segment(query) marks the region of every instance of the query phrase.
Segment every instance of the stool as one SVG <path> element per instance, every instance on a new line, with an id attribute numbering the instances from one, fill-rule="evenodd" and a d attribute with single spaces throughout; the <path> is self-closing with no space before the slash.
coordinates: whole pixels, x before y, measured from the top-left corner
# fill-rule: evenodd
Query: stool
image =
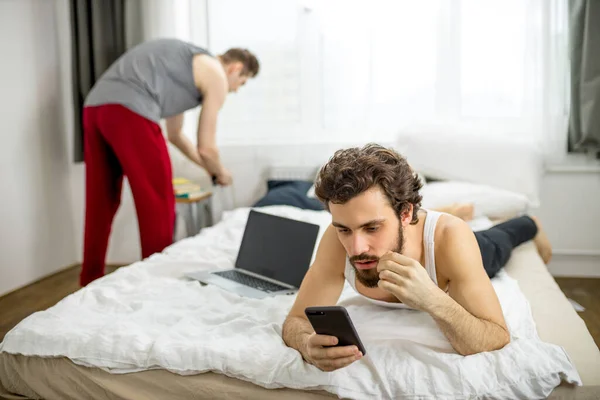
<path id="1" fill-rule="evenodd" d="M 176 217 L 179 213 L 181 209 L 184 217 L 186 228 L 186 236 L 189 237 L 198 234 L 202 228 L 212 225 L 212 206 L 211 202 L 212 196 L 212 192 L 206 191 L 196 197 L 192 198 L 176 198 Z M 176 218 L 173 236 L 175 236 L 177 229 L 177 218 Z"/>

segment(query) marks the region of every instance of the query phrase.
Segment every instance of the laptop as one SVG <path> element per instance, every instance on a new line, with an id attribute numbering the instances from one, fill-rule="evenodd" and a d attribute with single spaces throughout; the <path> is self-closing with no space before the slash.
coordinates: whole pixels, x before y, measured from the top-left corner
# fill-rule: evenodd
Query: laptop
<path id="1" fill-rule="evenodd" d="M 207 271 L 199 271 L 186 274 L 186 276 L 206 284 L 211 284 L 245 297 L 262 298 L 270 296 L 295 293 L 299 287 L 309 267 L 314 250 L 320 226 L 314 224 L 256 211 L 250 210 L 234 269 Z"/>

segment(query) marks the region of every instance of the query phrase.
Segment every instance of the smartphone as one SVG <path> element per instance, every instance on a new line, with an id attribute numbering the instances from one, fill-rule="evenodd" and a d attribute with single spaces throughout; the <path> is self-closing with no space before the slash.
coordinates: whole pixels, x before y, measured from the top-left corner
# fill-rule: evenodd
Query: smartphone
<path id="1" fill-rule="evenodd" d="M 361 341 L 346 309 L 341 306 L 328 306 L 324 307 L 306 307 L 305 313 L 313 328 L 317 334 L 334 336 L 338 338 L 338 342 L 337 346 L 342 346 L 355 345 L 361 352 L 363 356 L 366 355 L 366 350 Z"/>

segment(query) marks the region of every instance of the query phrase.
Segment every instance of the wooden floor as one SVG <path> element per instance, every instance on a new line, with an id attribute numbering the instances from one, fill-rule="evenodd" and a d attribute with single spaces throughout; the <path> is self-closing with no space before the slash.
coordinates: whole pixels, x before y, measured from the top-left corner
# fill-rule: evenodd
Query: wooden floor
<path id="1" fill-rule="evenodd" d="M 585 311 L 577 313 L 585 322 L 597 346 L 600 348 L 600 278 L 593 279 L 571 278 L 555 278 L 561 289 L 567 297 L 575 301 L 584 307 Z"/>
<path id="2" fill-rule="evenodd" d="M 0 341 L 4 338 L 5 334 L 20 321 L 32 313 L 49 308 L 63 298 L 79 289 L 78 279 L 81 266 L 74 266 L 28 286 L 8 294 L 0 298 Z M 560 287 L 567 296 L 585 307 L 585 311 L 578 313 L 585 322 L 598 347 L 600 347 L 600 279 L 564 278 L 555 278 Z M 107 267 L 107 273 L 114 271 L 118 266 Z"/>
<path id="3" fill-rule="evenodd" d="M 39 311 L 44 310 L 54 305 L 63 298 L 79 289 L 79 274 L 82 266 L 78 265 L 69 268 L 6 295 L 0 298 L 0 341 L 4 339 L 5 334 L 24 318 L 33 313 Z M 112 272 L 119 267 L 113 266 L 107 266 L 106 271 L 108 273 Z"/>

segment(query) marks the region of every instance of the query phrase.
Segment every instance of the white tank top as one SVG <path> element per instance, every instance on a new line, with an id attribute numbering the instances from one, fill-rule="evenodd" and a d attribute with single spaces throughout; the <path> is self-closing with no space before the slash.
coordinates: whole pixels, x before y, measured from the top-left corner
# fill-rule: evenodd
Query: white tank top
<path id="1" fill-rule="evenodd" d="M 434 283 L 438 286 L 435 263 L 434 240 L 435 230 L 438 219 L 442 213 L 436 211 L 424 210 L 427 212 L 424 225 L 423 239 L 425 258 L 425 268 L 428 274 Z M 346 261 L 344 274 L 345 278 L 353 289 L 358 293 L 356 286 L 356 276 L 354 268 L 350 263 L 348 257 L 346 257 Z M 402 303 L 396 303 L 372 299 L 368 297 L 363 296 L 369 301 L 375 304 L 390 308 L 401 308 L 410 309 L 412 308 Z"/>

